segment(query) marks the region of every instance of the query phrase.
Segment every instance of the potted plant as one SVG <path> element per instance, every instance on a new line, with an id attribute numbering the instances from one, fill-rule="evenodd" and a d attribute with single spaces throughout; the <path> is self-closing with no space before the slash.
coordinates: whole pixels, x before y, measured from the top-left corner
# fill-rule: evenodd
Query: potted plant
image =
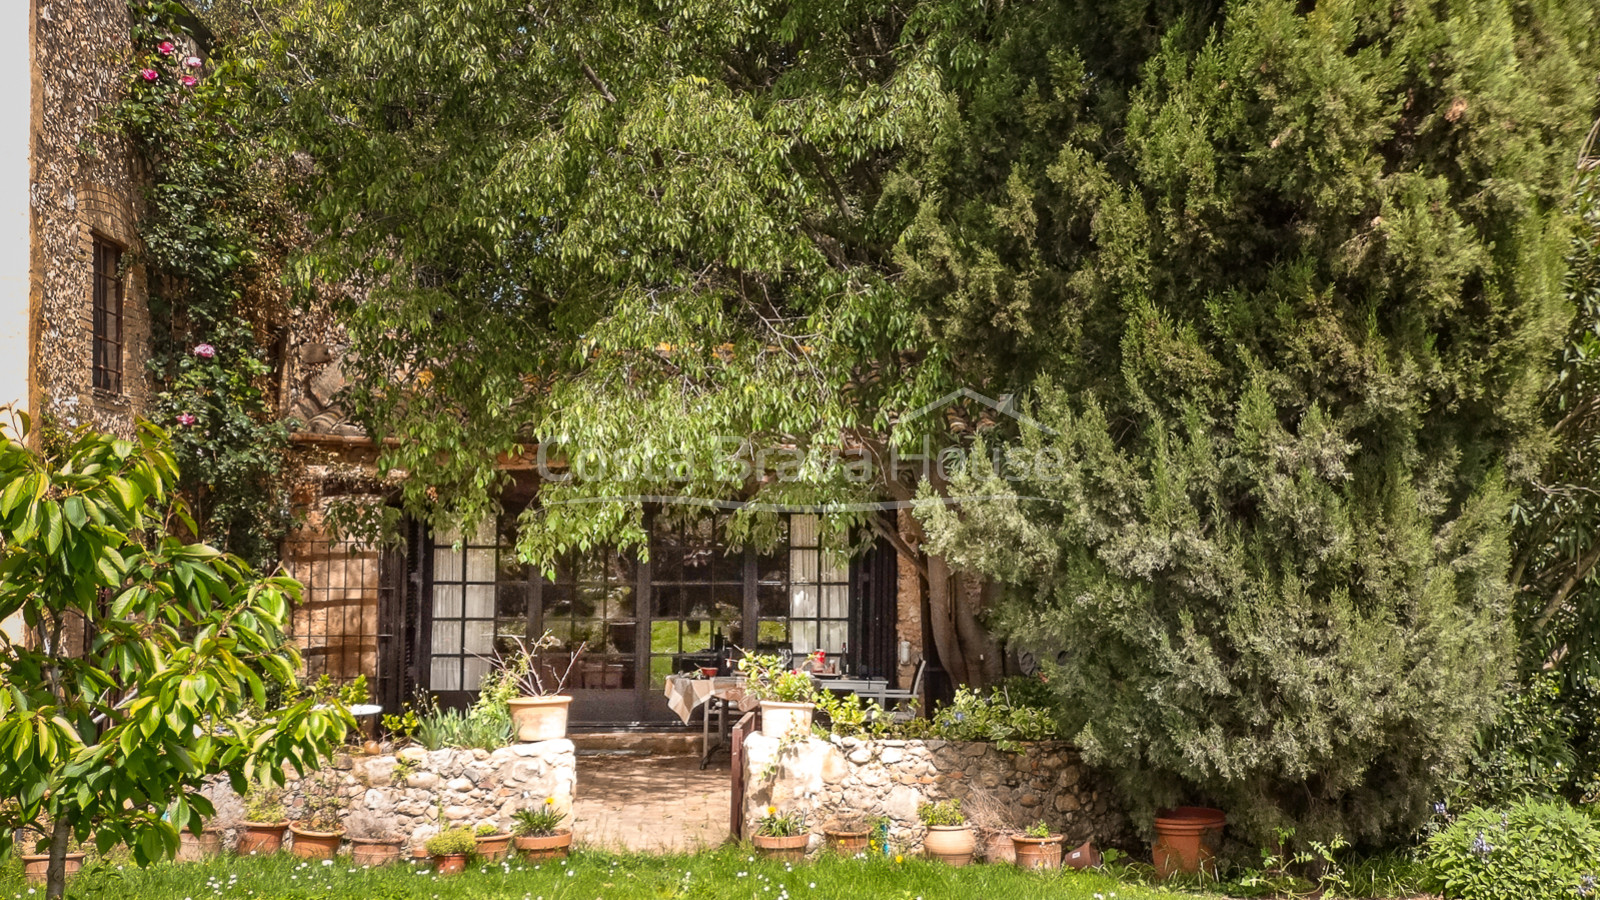
<path id="1" fill-rule="evenodd" d="M 512 831 L 516 848 L 527 859 L 532 861 L 564 858 L 568 853 L 572 840 L 572 829 L 562 827 L 566 814 L 559 808 L 554 797 L 548 797 L 538 808 L 520 810 L 514 813 Z"/>
<path id="2" fill-rule="evenodd" d="M 876 820 L 869 821 L 859 818 L 839 820 L 824 829 L 825 846 L 831 852 L 844 856 L 854 856 L 868 852 L 872 834 L 877 824 Z"/>
<path id="3" fill-rule="evenodd" d="M 479 824 L 475 830 L 475 852 L 479 857 L 489 861 L 499 861 L 505 858 L 509 853 L 512 835 L 509 831 L 501 831 L 494 823 L 485 822 Z"/>
<path id="4" fill-rule="evenodd" d="M 377 867 L 396 863 L 400 858 L 400 850 L 403 839 L 384 826 L 376 817 L 364 814 L 351 816 L 348 825 L 348 838 L 351 844 L 351 859 L 354 864 L 365 867 Z"/>
<path id="5" fill-rule="evenodd" d="M 927 832 L 924 838 L 924 850 L 928 856 L 954 866 L 965 866 L 971 862 L 976 844 L 974 833 L 960 809 L 960 801 L 953 798 L 930 803 L 925 802 L 918 805 L 918 815 Z"/>
<path id="6" fill-rule="evenodd" d="M 1202 871 L 1215 874 L 1215 857 L 1219 849 L 1226 818 L 1221 810 L 1199 807 L 1180 807 L 1158 811 L 1155 821 L 1156 839 L 1152 849 L 1152 861 L 1158 878 L 1164 879 L 1178 873 L 1195 874 Z"/>
<path id="7" fill-rule="evenodd" d="M 222 837 L 220 832 L 206 823 L 198 834 L 188 828 L 179 829 L 179 847 L 174 859 L 179 862 L 200 862 L 207 858 L 219 854 L 222 848 Z"/>
<path id="8" fill-rule="evenodd" d="M 279 852 L 282 846 L 284 835 L 289 827 L 281 788 L 258 783 L 251 785 L 243 799 L 245 820 L 240 824 L 236 852 L 241 855 L 264 855 Z"/>
<path id="9" fill-rule="evenodd" d="M 765 814 L 757 821 L 753 836 L 753 844 L 761 854 L 769 858 L 794 862 L 803 862 L 809 838 L 802 814 L 798 811 L 780 814 L 776 807 L 768 805 L 765 810 Z"/>
<path id="10" fill-rule="evenodd" d="M 344 831 L 341 821 L 345 800 L 334 781 L 334 777 L 325 772 L 319 772 L 304 782 L 304 804 L 301 817 L 290 826 L 293 837 L 292 851 L 295 856 L 305 859 L 332 859 L 339 849 Z"/>
<path id="11" fill-rule="evenodd" d="M 464 870 L 467 857 L 476 850 L 476 839 L 472 828 L 459 826 L 447 830 L 429 839 L 425 846 L 433 861 L 438 874 L 445 875 L 458 873 Z"/>
<path id="12" fill-rule="evenodd" d="M 44 852 L 37 852 L 29 854 L 21 854 L 25 879 L 32 884 L 43 884 L 47 882 L 50 857 L 50 848 L 48 844 L 42 848 Z M 81 868 L 86 856 L 76 839 L 68 842 L 67 851 L 64 856 L 64 874 L 68 877 L 75 875 Z M 36 846 L 35 850 L 42 849 Z"/>
<path id="13" fill-rule="evenodd" d="M 513 651 L 497 653 L 494 670 L 490 676 L 508 695 L 506 700 L 516 738 L 526 743 L 565 738 L 568 710 L 572 698 L 561 694 L 572 671 L 588 644 L 582 642 L 568 654 L 565 668 L 560 671 L 544 662 L 542 655 L 561 646 L 561 641 L 547 631 L 530 645 L 517 637 L 510 638 L 517 648 Z"/>
<path id="14" fill-rule="evenodd" d="M 760 701 L 762 735 L 780 738 L 790 735 L 803 735 L 809 732 L 815 707 L 816 689 L 810 675 L 781 664 L 777 655 L 751 654 L 739 660 L 739 670 L 746 675 L 745 691 Z"/>
<path id="15" fill-rule="evenodd" d="M 1016 863 L 1019 867 L 1027 869 L 1059 869 L 1062 861 L 1062 835 L 1051 831 L 1049 825 L 1041 820 L 1025 830 L 1023 834 L 1013 836 Z"/>

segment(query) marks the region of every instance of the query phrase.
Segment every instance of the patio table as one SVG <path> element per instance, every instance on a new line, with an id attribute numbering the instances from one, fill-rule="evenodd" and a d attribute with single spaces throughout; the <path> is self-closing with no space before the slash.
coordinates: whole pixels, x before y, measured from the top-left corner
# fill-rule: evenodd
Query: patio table
<path id="1" fill-rule="evenodd" d="M 702 706 L 702 751 L 700 767 L 705 769 L 713 753 L 727 742 L 729 729 L 728 710 L 733 707 L 743 711 L 757 706 L 754 698 L 744 692 L 744 677 L 722 676 L 714 678 L 699 678 L 687 675 L 668 675 L 663 691 L 670 709 L 686 724 L 690 721 L 696 708 Z M 714 743 L 710 724 L 713 715 L 717 716 L 718 724 Z"/>

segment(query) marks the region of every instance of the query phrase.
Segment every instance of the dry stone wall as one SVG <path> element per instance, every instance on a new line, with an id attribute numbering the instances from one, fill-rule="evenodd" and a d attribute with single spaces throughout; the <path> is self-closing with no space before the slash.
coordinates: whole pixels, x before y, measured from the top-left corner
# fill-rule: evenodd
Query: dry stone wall
<path id="1" fill-rule="evenodd" d="M 1109 789 L 1093 776 L 1070 745 L 1060 742 L 1032 743 L 1019 753 L 1005 752 L 990 743 L 810 738 L 784 745 L 777 739 L 754 733 L 744 742 L 745 833 L 749 835 L 769 804 L 783 812 L 802 811 L 812 832 L 811 850 L 820 847 L 824 828 L 880 816 L 890 819 L 890 841 L 910 852 L 920 851 L 925 829 L 917 818 L 918 803 L 956 797 L 980 831 L 1019 830 L 1042 819 L 1064 835 L 1070 846 L 1090 839 L 1101 847 L 1127 844 L 1131 836 L 1127 819 Z"/>
<path id="2" fill-rule="evenodd" d="M 565 739 L 514 745 L 493 751 L 450 749 L 428 751 L 420 747 L 405 747 L 393 755 L 340 758 L 325 775 L 336 779 L 348 805 L 344 815 L 348 831 L 374 830 L 380 834 L 402 836 L 414 847 L 448 826 L 490 823 L 509 831 L 515 811 L 544 805 L 546 798 L 555 798 L 557 807 L 570 815 L 576 788 L 575 753 L 572 741 Z M 232 845 L 244 816 L 243 800 L 224 782 L 217 782 L 205 789 L 218 811 L 210 825 L 224 830 L 225 843 Z M 285 798 L 291 820 L 304 805 L 303 781 L 291 780 Z"/>

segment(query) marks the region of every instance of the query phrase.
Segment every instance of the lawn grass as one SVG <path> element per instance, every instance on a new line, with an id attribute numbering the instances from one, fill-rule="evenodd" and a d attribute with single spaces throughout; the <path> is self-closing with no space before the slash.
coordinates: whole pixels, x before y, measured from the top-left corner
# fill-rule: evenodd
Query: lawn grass
<path id="1" fill-rule="evenodd" d="M 842 859 L 829 857 L 792 867 L 754 857 L 749 849 L 735 846 L 688 856 L 671 856 L 578 852 L 564 863 L 527 864 L 519 862 L 478 864 L 459 875 L 440 878 L 428 867 L 405 863 L 381 869 L 354 868 L 343 857 L 329 865 L 309 863 L 283 855 L 258 858 L 223 857 L 197 864 L 163 863 L 145 870 L 108 861 L 89 865 L 69 884 L 68 897 L 151 900 L 481 900 L 492 897 L 513 900 L 858 900 L 875 897 L 896 900 L 1128 900 L 1176 896 L 1168 891 L 1120 882 L 1106 875 L 1072 872 L 1034 873 L 1003 865 L 983 865 L 957 869 L 926 860 Z M 0 899 L 33 900 L 44 892 L 30 894 L 14 863 L 0 879 Z M 1219 896 L 1188 893 L 1193 899 Z"/>

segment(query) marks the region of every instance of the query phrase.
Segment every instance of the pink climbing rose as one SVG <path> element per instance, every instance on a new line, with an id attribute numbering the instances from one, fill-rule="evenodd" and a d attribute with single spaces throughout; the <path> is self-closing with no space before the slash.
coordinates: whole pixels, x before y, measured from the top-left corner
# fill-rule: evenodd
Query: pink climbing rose
<path id="1" fill-rule="evenodd" d="M 189 68 L 199 68 L 202 64 L 202 60 L 196 56 L 189 56 L 184 61 L 184 65 Z"/>
<path id="2" fill-rule="evenodd" d="M 189 413 L 185 412 L 177 415 L 176 420 L 179 425 L 188 426 L 195 424 L 197 420 L 195 416 Z"/>
<path id="3" fill-rule="evenodd" d="M 141 75 L 145 81 L 156 81 L 159 77 L 159 73 L 155 70 L 146 68 L 141 70 Z"/>
<path id="4" fill-rule="evenodd" d="M 175 49 L 175 45 L 170 41 L 164 41 L 159 44 L 157 48 L 162 55 L 171 55 Z"/>
<path id="5" fill-rule="evenodd" d="M 216 352 L 214 347 L 208 343 L 201 343 L 196 346 L 193 351 L 194 355 L 204 359 L 212 359 Z"/>
<path id="6" fill-rule="evenodd" d="M 179 83 L 184 87 L 193 87 L 197 84 L 197 80 L 193 76 L 185 75 L 179 78 Z"/>

